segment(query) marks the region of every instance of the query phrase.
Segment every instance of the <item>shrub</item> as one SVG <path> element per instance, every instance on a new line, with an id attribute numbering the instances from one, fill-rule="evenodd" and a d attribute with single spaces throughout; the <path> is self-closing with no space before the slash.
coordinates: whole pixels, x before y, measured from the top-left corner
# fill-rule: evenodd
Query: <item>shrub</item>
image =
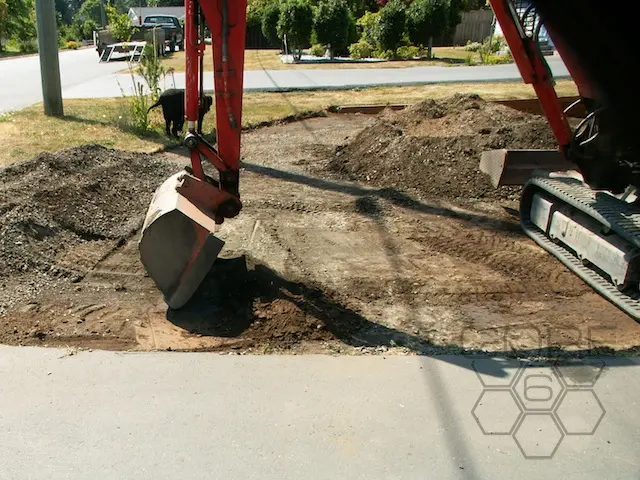
<path id="1" fill-rule="evenodd" d="M 92 39 L 93 37 L 93 33 L 96 29 L 97 31 L 97 26 L 95 22 L 91 19 L 88 19 L 83 22 L 81 31 L 82 37 L 82 39 Z"/>
<path id="2" fill-rule="evenodd" d="M 131 131 L 138 135 L 145 135 L 149 130 L 149 108 L 152 103 L 144 92 L 143 84 L 137 81 L 134 74 L 134 69 L 130 63 L 128 68 L 133 87 L 133 95 L 127 97 L 124 90 L 118 80 L 117 82 L 122 93 L 123 98 L 127 98 L 127 111 L 120 116 L 118 123 L 120 128 Z"/>
<path id="3" fill-rule="evenodd" d="M 449 5 L 447 0 L 415 0 L 410 6 L 407 11 L 407 30 L 409 38 L 412 43 L 425 46 L 429 46 L 428 56 L 431 57 L 431 46 L 433 37 L 437 37 L 445 33 L 448 27 L 448 9 Z"/>
<path id="4" fill-rule="evenodd" d="M 269 41 L 275 45 L 279 44 L 280 40 L 278 35 L 277 28 L 280 12 L 280 7 L 276 2 L 266 7 L 263 13 L 261 24 L 261 29 L 263 34 Z"/>
<path id="5" fill-rule="evenodd" d="M 504 39 L 500 36 L 496 36 L 489 46 L 489 38 L 485 39 L 485 40 L 477 52 L 481 63 L 491 65 L 491 64 L 508 63 L 512 62 L 512 57 L 509 51 L 504 55 L 497 55 L 495 54 L 505 46 Z"/>
<path id="6" fill-rule="evenodd" d="M 466 51 L 473 52 L 477 52 L 482 48 L 482 44 L 478 42 L 472 42 L 469 40 L 464 48 Z"/>
<path id="7" fill-rule="evenodd" d="M 465 58 L 465 64 L 469 66 L 475 65 L 473 64 L 476 62 L 474 62 L 472 53 L 469 53 Z"/>
<path id="8" fill-rule="evenodd" d="M 350 57 L 356 59 L 371 58 L 373 54 L 374 48 L 370 43 L 364 40 L 360 41 L 349 46 L 349 53 Z"/>
<path id="9" fill-rule="evenodd" d="M 395 51 L 402 40 L 405 27 L 406 16 L 405 7 L 401 0 L 391 0 L 380 12 L 380 16 L 376 30 L 376 38 L 378 46 L 383 50 L 390 50 Z"/>
<path id="10" fill-rule="evenodd" d="M 38 46 L 36 38 L 24 38 L 15 40 L 15 43 L 11 41 L 7 44 L 11 47 L 16 47 L 22 53 L 29 54 L 38 52 Z"/>
<path id="11" fill-rule="evenodd" d="M 510 63 L 513 61 L 513 58 L 509 52 L 504 55 L 498 55 L 488 54 L 481 58 L 482 63 L 486 65 L 492 65 Z"/>
<path id="12" fill-rule="evenodd" d="M 403 59 L 413 59 L 420 56 L 421 52 L 420 48 L 416 46 L 400 46 L 396 51 L 396 57 Z"/>
<path id="13" fill-rule="evenodd" d="M 375 50 L 372 55 L 376 58 L 384 59 L 388 60 L 396 58 L 395 57 L 395 52 L 392 50 Z"/>
<path id="14" fill-rule="evenodd" d="M 79 48 L 80 47 L 80 43 L 74 40 L 68 40 L 65 45 L 66 48 L 69 49 L 75 50 Z"/>
<path id="15" fill-rule="evenodd" d="M 277 29 L 278 37 L 283 40 L 286 34 L 288 44 L 294 53 L 294 58 L 299 61 L 301 54 L 301 50 L 309 45 L 313 26 L 313 10 L 307 0 L 293 0 L 286 3 L 282 6 L 277 25 Z"/>
<path id="16" fill-rule="evenodd" d="M 376 34 L 377 26 L 380 16 L 379 12 L 374 13 L 372 12 L 366 12 L 363 16 L 358 19 L 356 23 L 357 30 L 359 31 L 359 38 L 364 41 L 371 45 L 375 45 L 377 40 L 376 39 Z"/>
<path id="17" fill-rule="evenodd" d="M 504 37 L 500 35 L 494 35 L 493 40 L 491 45 L 491 49 L 492 53 L 496 53 L 500 51 L 502 49 L 507 46 Z M 489 40 L 489 39 L 486 40 L 487 44 Z"/>
<path id="18" fill-rule="evenodd" d="M 322 57 L 324 56 L 326 51 L 326 47 L 324 45 L 320 44 L 314 44 L 311 48 L 310 50 L 310 54 L 316 57 Z"/>
<path id="19" fill-rule="evenodd" d="M 161 92 L 160 83 L 164 78 L 166 74 L 166 70 L 157 55 L 157 46 L 148 42 L 144 49 L 144 53 L 140 61 L 137 73 L 141 75 L 146 82 L 154 102 L 157 101 Z"/>
<path id="20" fill-rule="evenodd" d="M 350 24 L 352 21 L 349 10 L 346 3 L 340 0 L 322 0 L 318 5 L 315 11 L 313 28 L 318 42 L 329 46 L 330 55 L 333 59 L 334 52 L 343 50 L 349 43 Z"/>

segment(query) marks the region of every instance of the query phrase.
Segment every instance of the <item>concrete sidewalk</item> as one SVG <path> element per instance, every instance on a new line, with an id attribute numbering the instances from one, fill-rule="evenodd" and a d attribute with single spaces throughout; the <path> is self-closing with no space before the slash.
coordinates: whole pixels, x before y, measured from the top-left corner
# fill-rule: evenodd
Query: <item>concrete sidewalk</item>
<path id="1" fill-rule="evenodd" d="M 515 64 L 490 66 L 420 67 L 395 69 L 391 68 L 292 70 L 245 71 L 244 86 L 245 91 L 262 91 L 266 92 L 300 90 L 323 90 L 350 89 L 362 87 L 423 85 L 427 84 L 453 82 L 480 82 L 521 81 L 521 77 Z M 117 74 L 96 79 L 64 89 L 63 94 L 65 98 L 101 98 L 122 96 L 122 90 L 129 96 L 134 91 L 130 74 Z M 548 57 L 547 60 L 555 78 L 569 78 L 569 73 L 560 57 Z M 183 73 L 167 77 L 166 88 L 185 88 L 185 78 Z M 205 71 L 204 80 L 205 91 L 213 92 L 213 74 Z M 144 85 L 144 81 L 138 77 L 136 81 Z"/>
<path id="2" fill-rule="evenodd" d="M 557 382 L 540 370 L 520 369 L 512 362 L 448 356 L 436 357 L 224 356 L 214 354 L 81 352 L 70 357 L 63 350 L 0 347 L 0 478 L 61 479 L 304 479 L 536 479 L 637 479 L 640 466 L 640 359 L 603 359 L 606 369 L 563 370 L 562 377 L 571 388 L 561 387 L 562 419 L 568 429 L 589 428 L 590 414 L 603 408 L 597 428 L 589 434 L 564 435 L 549 412 L 519 411 L 514 434 L 504 433 L 511 394 L 518 396 L 523 377 L 527 389 L 543 376 L 543 383 L 528 397 L 538 397 Z M 524 447 L 530 455 L 543 449 L 550 458 L 542 460 L 525 457 Z M 580 407 L 575 399 L 591 399 L 597 398 Z"/>

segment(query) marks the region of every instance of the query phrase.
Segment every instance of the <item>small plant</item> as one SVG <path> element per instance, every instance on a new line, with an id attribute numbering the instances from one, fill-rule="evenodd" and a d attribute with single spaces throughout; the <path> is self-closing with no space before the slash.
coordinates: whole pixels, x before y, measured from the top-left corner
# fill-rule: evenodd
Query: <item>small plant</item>
<path id="1" fill-rule="evenodd" d="M 390 60 L 395 58 L 395 52 L 392 50 L 377 50 L 373 52 L 373 56 L 376 58 L 384 59 L 386 60 Z"/>
<path id="2" fill-rule="evenodd" d="M 412 59 L 420 57 L 421 51 L 419 47 L 415 46 L 400 46 L 396 51 L 396 57 L 403 59 Z"/>
<path id="3" fill-rule="evenodd" d="M 350 57 L 356 59 L 371 58 L 373 54 L 374 48 L 370 43 L 365 40 L 360 40 L 360 41 L 349 46 L 349 51 Z"/>
<path id="4" fill-rule="evenodd" d="M 324 57 L 326 51 L 326 47 L 323 45 L 319 44 L 315 44 L 311 47 L 310 52 L 310 54 L 316 57 Z"/>
<path id="5" fill-rule="evenodd" d="M 65 48 L 69 49 L 76 50 L 80 47 L 80 43 L 74 40 L 67 40 L 65 44 Z"/>
<path id="6" fill-rule="evenodd" d="M 501 35 L 494 35 L 493 39 L 491 43 L 491 49 L 492 53 L 496 53 L 506 47 L 506 43 L 504 37 Z M 484 41 L 488 41 L 488 38 L 487 40 Z"/>
<path id="7" fill-rule="evenodd" d="M 28 38 L 26 39 L 21 39 L 17 41 L 18 45 L 18 48 L 21 53 L 34 53 L 38 52 L 38 47 L 36 38 Z"/>
<path id="8" fill-rule="evenodd" d="M 465 59 L 465 63 L 467 66 L 471 66 L 475 64 L 472 53 L 468 53 Z"/>
<path id="9" fill-rule="evenodd" d="M 466 51 L 475 53 L 479 51 L 482 47 L 482 44 L 478 42 L 472 42 L 469 40 L 464 48 L 465 50 Z"/>
<path id="10" fill-rule="evenodd" d="M 129 64 L 129 72 L 132 80 L 133 88 L 133 95 L 129 97 L 128 110 L 124 115 L 120 115 L 117 123 L 124 130 L 130 130 L 138 135 L 144 135 L 150 130 L 149 119 L 149 113 L 148 109 L 152 105 L 144 91 L 144 87 L 142 83 L 136 81 L 133 67 Z M 118 82 L 123 97 L 127 97 L 122 87 Z"/>
<path id="11" fill-rule="evenodd" d="M 143 77 L 151 93 L 154 102 L 157 100 L 161 92 L 160 85 L 161 81 L 165 78 L 167 72 L 157 55 L 157 47 L 155 43 L 155 35 L 153 44 L 148 43 L 145 47 L 137 72 Z"/>

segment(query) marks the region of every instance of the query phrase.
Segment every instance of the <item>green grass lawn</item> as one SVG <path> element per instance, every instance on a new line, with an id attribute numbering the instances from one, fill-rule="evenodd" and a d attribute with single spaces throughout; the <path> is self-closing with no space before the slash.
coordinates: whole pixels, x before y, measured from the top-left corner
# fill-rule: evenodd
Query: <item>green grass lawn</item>
<path id="1" fill-rule="evenodd" d="M 0 166 L 27 159 L 43 151 L 54 151 L 68 147 L 94 143 L 121 149 L 143 152 L 151 152 L 178 143 L 164 135 L 164 122 L 159 108 L 151 112 L 151 130 L 143 135 L 137 134 L 130 128 L 129 98 L 85 99 L 65 100 L 64 105 L 65 116 L 61 118 L 47 117 L 42 112 L 42 103 L 10 114 L 0 115 Z M 411 104 L 430 98 L 434 99 L 447 97 L 457 93 L 476 93 L 488 100 L 535 98 L 533 88 L 520 82 L 503 82 L 499 83 L 468 83 L 402 87 L 385 87 L 355 90 L 273 93 L 248 93 L 244 95 L 243 126 L 248 127 L 292 116 L 321 111 L 332 105 L 379 104 Z M 559 96 L 572 96 L 578 94 L 575 85 L 571 80 L 558 80 L 556 87 Z M 213 111 L 205 117 L 205 132 L 211 131 L 215 120 Z"/>

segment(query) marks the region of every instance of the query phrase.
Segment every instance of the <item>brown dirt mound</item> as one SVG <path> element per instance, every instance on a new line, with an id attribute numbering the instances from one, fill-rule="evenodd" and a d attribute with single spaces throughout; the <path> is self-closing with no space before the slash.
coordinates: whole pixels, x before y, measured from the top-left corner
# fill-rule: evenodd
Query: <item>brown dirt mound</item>
<path id="1" fill-rule="evenodd" d="M 428 100 L 398 112 L 387 111 L 382 113 L 375 124 L 363 130 L 348 144 L 337 148 L 327 168 L 348 177 L 380 186 L 413 189 L 423 196 L 451 199 L 464 198 L 514 199 L 519 196 L 519 188 L 509 187 L 495 190 L 478 168 L 481 153 L 486 150 L 505 148 L 521 149 L 530 148 L 555 148 L 556 142 L 546 120 L 542 117 L 521 112 L 501 105 L 488 102 L 476 95 L 456 95 L 446 100 Z"/>
<path id="2" fill-rule="evenodd" d="M 0 202 L 0 281 L 22 274 L 21 286 L 33 284 L 32 276 L 46 274 L 57 277 L 73 275 L 73 265 L 66 271 L 59 261 L 71 249 L 81 250 L 83 244 L 101 244 L 107 251 L 110 245 L 121 244 L 140 228 L 152 194 L 159 184 L 176 169 L 172 165 L 155 160 L 151 155 L 130 153 L 92 145 L 72 148 L 53 153 L 43 153 L 32 159 L 0 170 L 0 182 L 3 186 Z"/>

